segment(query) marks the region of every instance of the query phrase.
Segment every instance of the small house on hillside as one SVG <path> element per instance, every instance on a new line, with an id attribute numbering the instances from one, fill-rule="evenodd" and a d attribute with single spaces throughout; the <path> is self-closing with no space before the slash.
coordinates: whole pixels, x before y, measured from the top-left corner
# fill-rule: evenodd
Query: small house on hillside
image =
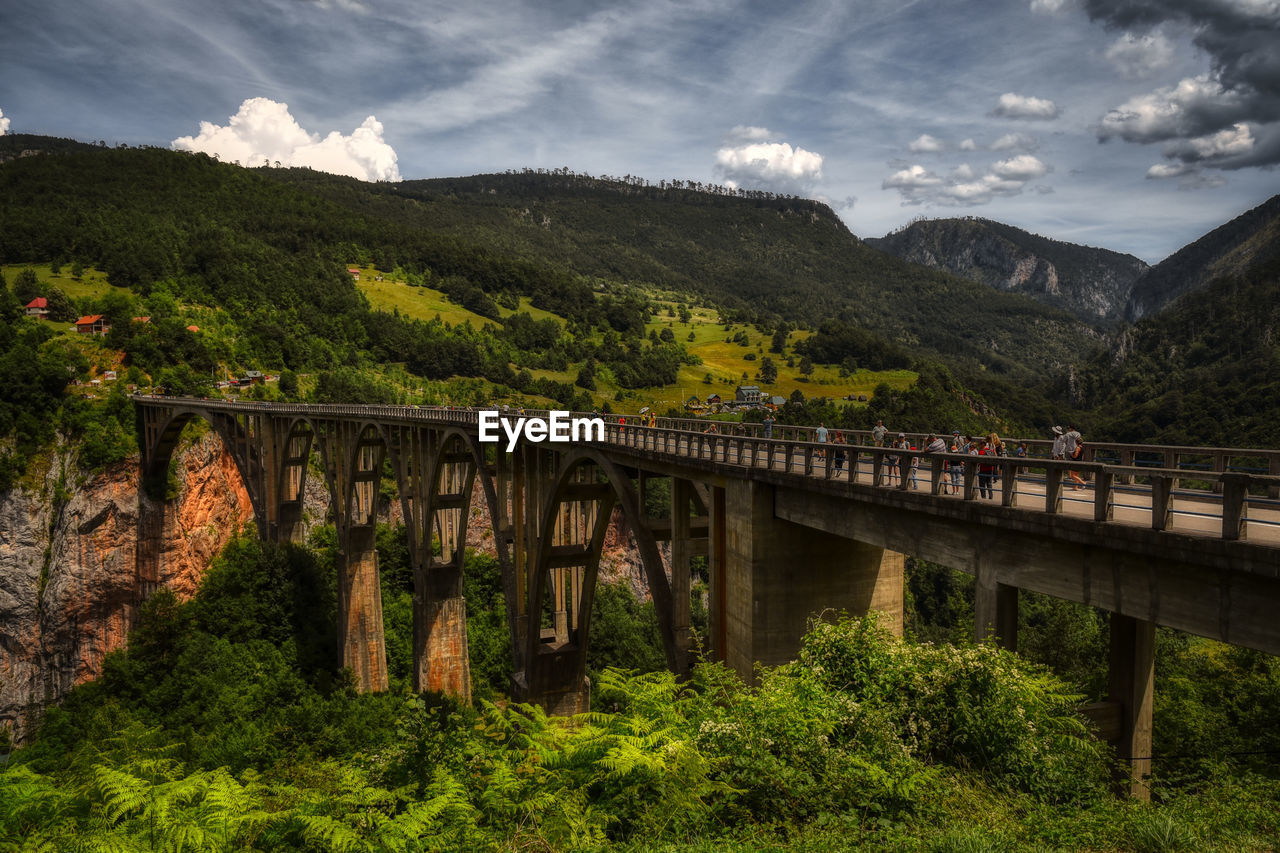
<path id="1" fill-rule="evenodd" d="M 736 387 L 735 398 L 736 402 L 740 404 L 759 404 L 763 398 L 763 393 L 758 386 L 750 385 L 741 385 Z"/>
<path id="2" fill-rule="evenodd" d="M 111 325 L 108 319 L 103 315 L 85 315 L 75 322 L 75 327 L 78 333 L 90 335 L 105 335 L 111 330 Z"/>
<path id="3" fill-rule="evenodd" d="M 132 323 L 144 324 L 148 324 L 152 321 L 149 315 L 147 316 L 137 316 L 130 319 Z"/>
<path id="4" fill-rule="evenodd" d="M 697 412 L 704 410 L 705 407 L 701 400 L 696 395 L 692 395 L 685 403 L 685 408 L 690 411 Z"/>
<path id="5" fill-rule="evenodd" d="M 360 273 L 359 269 L 353 268 L 349 268 L 347 271 L 352 277 L 354 281 L 360 281 Z"/>
<path id="6" fill-rule="evenodd" d="M 717 394 L 712 394 L 705 401 L 708 406 L 717 405 L 722 404 L 722 398 Z"/>
<path id="7" fill-rule="evenodd" d="M 25 315 L 29 317 L 34 317 L 40 319 L 47 319 L 49 313 L 47 301 L 46 297 L 36 297 L 29 302 L 25 307 Z"/>
<path id="8" fill-rule="evenodd" d="M 248 370 L 244 372 L 244 378 L 248 380 L 250 384 L 262 384 L 265 380 L 265 376 L 261 371 L 253 370 Z"/>
<path id="9" fill-rule="evenodd" d="M 786 397 L 774 395 L 768 399 L 768 405 L 772 407 L 777 408 L 784 406 L 787 402 Z"/>
<path id="10" fill-rule="evenodd" d="M 105 381 L 112 382 L 116 381 L 118 379 L 118 375 L 117 371 L 113 370 L 107 370 L 103 372 L 103 378 Z"/>

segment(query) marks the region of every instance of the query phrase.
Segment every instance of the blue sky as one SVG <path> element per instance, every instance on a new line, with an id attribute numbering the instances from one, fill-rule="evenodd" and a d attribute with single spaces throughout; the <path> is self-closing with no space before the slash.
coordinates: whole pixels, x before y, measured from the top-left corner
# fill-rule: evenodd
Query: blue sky
<path id="1" fill-rule="evenodd" d="M 6 0 L 0 7 L 0 130 L 208 151 L 238 162 L 280 161 L 384 180 L 460 175 L 525 167 L 569 168 L 577 172 L 724 183 L 822 198 L 861 236 L 879 236 L 917 217 L 981 215 L 1056 238 L 1126 251 L 1153 262 L 1280 191 L 1280 0 L 847 0 L 843 2 L 736 2 L 732 0 L 441 3 L 404 0 L 267 0 L 194 3 L 177 0 Z"/>

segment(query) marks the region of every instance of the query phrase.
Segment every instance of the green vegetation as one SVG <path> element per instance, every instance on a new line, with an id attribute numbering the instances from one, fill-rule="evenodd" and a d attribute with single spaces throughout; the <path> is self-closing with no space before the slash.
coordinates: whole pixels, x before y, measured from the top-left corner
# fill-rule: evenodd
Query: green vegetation
<path id="1" fill-rule="evenodd" d="M 1165 311 L 1122 332 L 1118 344 L 1123 354 L 1119 359 L 1109 352 L 1098 352 L 1081 371 L 1079 390 L 1084 406 L 1097 413 L 1097 432 L 1113 440 L 1230 447 L 1274 447 L 1280 444 L 1280 427 L 1275 404 L 1280 398 L 1280 352 L 1274 337 L 1280 326 L 1280 301 L 1276 298 L 1280 259 L 1254 267 L 1241 277 L 1220 279 L 1202 290 L 1187 294 Z"/>
<path id="2" fill-rule="evenodd" d="M 1080 696 L 1047 670 L 997 648 L 924 644 L 892 638 L 873 618 L 815 623 L 795 664 L 761 671 L 759 686 L 749 687 L 721 665 L 703 663 L 683 685 L 668 674 L 610 668 L 639 649 L 645 618 L 609 603 L 631 593 L 601 590 L 613 645 L 601 643 L 592 699 L 599 710 L 573 719 L 549 719 L 536 708 L 509 703 L 490 685 L 497 672 L 484 619 L 503 608 L 493 561 L 468 560 L 468 624 L 478 696 L 474 707 L 406 691 L 403 655 L 410 620 L 400 611 L 406 580 L 402 534 L 388 528 L 379 534 L 393 691 L 357 696 L 331 663 L 335 637 L 331 531 L 319 534 L 314 551 L 238 540 L 211 566 L 195 599 L 183 605 L 163 591 L 148 602 L 126 651 L 109 655 L 102 678 L 75 691 L 46 717 L 35 743 L 13 754 L 0 776 L 0 842 L 7 849 L 284 850 L 663 849 L 1068 850 L 1267 850 L 1280 840 L 1280 785 L 1262 776 L 1202 773 L 1194 793 L 1168 787 L 1158 808 L 1116 800 L 1109 792 L 1107 755 L 1073 710 Z"/>

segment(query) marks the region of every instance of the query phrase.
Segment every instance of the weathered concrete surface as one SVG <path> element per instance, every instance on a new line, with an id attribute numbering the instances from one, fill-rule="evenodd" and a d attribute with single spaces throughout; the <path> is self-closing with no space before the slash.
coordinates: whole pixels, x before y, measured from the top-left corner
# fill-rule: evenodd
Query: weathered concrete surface
<path id="1" fill-rule="evenodd" d="M 777 511 L 779 517 L 816 530 L 835 532 L 975 575 L 984 585 L 997 584 L 1044 593 L 1225 642 L 1280 654 L 1280 623 L 1272 617 L 1280 608 L 1280 559 L 1274 549 L 1191 535 L 985 506 L 980 509 L 960 502 L 913 512 L 914 495 L 876 495 L 874 500 L 858 500 L 859 487 L 846 487 L 843 495 L 791 488 L 778 488 Z"/>
<path id="2" fill-rule="evenodd" d="M 775 487 L 754 481 L 737 480 L 727 483 L 725 513 L 726 535 L 725 576 L 726 662 L 746 679 L 751 679 L 755 662 L 774 666 L 794 659 L 810 618 L 825 611 L 846 611 L 857 616 L 873 610 L 883 613 L 890 628 L 900 634 L 902 627 L 904 556 L 851 538 L 841 529 L 818 530 L 787 521 L 775 514 Z"/>
<path id="3" fill-rule="evenodd" d="M 0 496 L 0 724 L 10 726 L 21 740 L 46 706 L 57 701 L 74 686 L 99 676 L 105 654 L 124 645 L 139 602 L 155 586 L 168 586 L 182 599 L 194 593 L 212 557 L 253 518 L 250 503 L 233 463 L 216 437 L 207 434 L 178 456 L 179 496 L 161 512 L 145 495 L 139 495 L 138 461 L 130 460 L 77 486 L 59 510 L 55 503 L 57 472 L 68 459 L 56 458 L 39 494 L 20 488 Z M 140 509 L 144 519 L 164 519 L 140 528 Z M 139 561 L 139 548 L 157 558 Z"/>

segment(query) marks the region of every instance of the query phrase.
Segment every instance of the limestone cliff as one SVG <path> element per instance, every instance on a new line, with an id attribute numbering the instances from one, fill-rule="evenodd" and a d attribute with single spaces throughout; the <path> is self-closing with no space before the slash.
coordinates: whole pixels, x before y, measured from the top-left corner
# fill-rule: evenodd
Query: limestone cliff
<path id="1" fill-rule="evenodd" d="M 71 461 L 57 453 L 40 489 L 19 488 L 0 496 L 0 725 L 7 725 L 20 740 L 46 705 L 58 701 L 70 688 L 98 676 L 105 654 L 123 646 L 139 602 L 158 585 L 168 586 L 184 599 L 194 592 L 211 559 L 236 532 L 252 522 L 252 507 L 234 465 L 217 438 L 209 433 L 182 451 L 176 465 L 179 495 L 162 505 L 139 492 L 136 458 L 69 488 L 59 485 L 60 473 Z"/>
<path id="2" fill-rule="evenodd" d="M 883 238 L 866 240 L 869 245 L 907 261 L 942 270 L 983 283 L 1000 290 L 1020 293 L 1071 312 L 1086 322 L 1096 324 L 1120 319 L 1135 280 L 1148 269 L 1139 258 L 1106 250 L 1051 240 L 1001 223 L 975 218 L 918 221 Z"/>

